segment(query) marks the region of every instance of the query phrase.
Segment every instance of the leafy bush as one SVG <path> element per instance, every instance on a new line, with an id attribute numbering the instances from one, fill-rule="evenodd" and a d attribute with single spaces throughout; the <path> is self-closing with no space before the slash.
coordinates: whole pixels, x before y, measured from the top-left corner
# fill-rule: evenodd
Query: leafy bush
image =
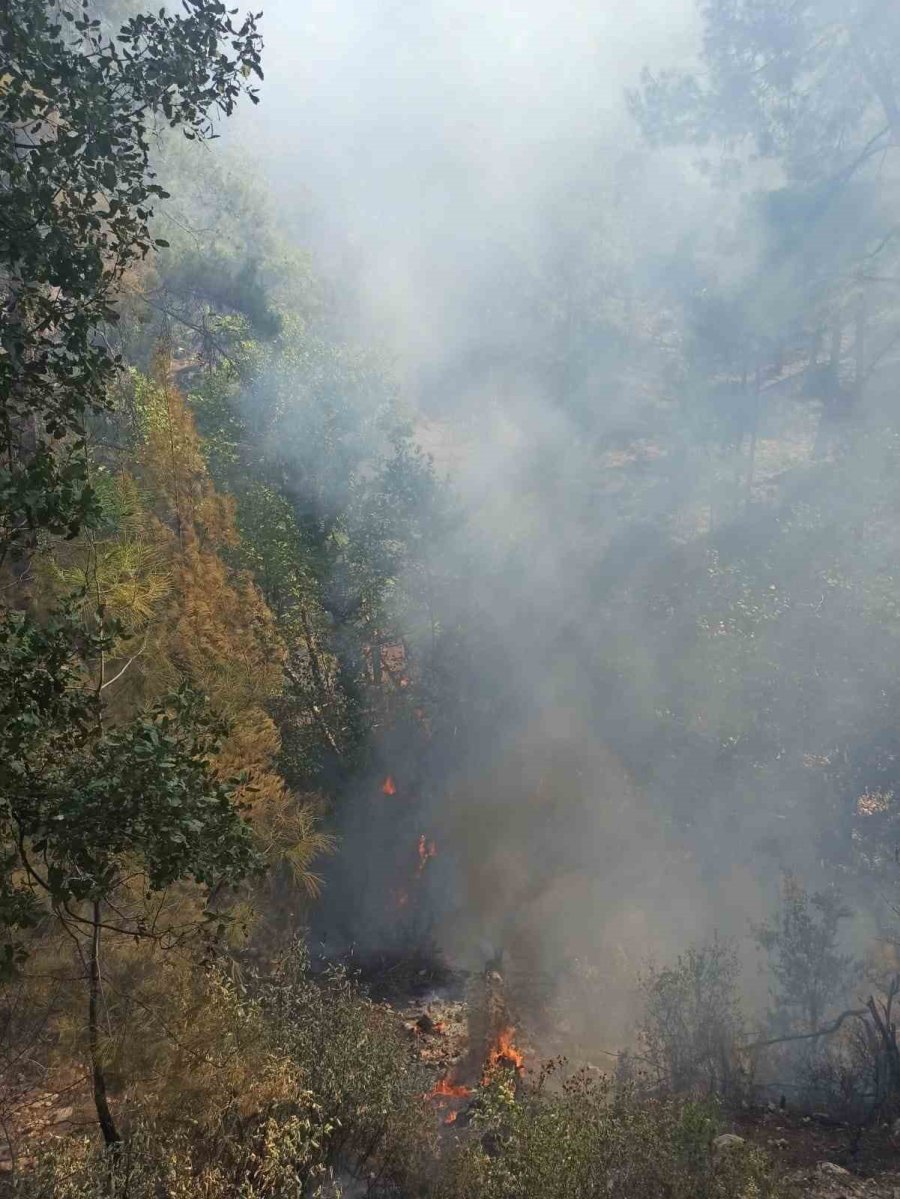
<path id="1" fill-rule="evenodd" d="M 365 1173 L 371 1185 L 398 1184 L 422 1172 L 434 1149 L 434 1115 L 423 1099 L 434 1081 L 431 1075 L 412 1055 L 407 1035 L 391 1007 L 368 1000 L 345 971 L 336 967 L 320 978 L 311 976 L 306 950 L 297 945 L 280 963 L 261 988 L 259 1002 L 281 1052 L 293 1062 L 333 1131 L 328 1144 L 328 1164 L 355 1177 Z"/>
<path id="2" fill-rule="evenodd" d="M 671 966 L 649 972 L 643 980 L 644 1013 L 639 1032 L 641 1053 L 657 1087 L 679 1094 L 696 1093 L 733 1100 L 741 1095 L 747 1086 L 746 1068 L 739 1058 L 738 1047 L 744 1039 L 744 1025 L 738 998 L 739 965 L 733 944 L 716 938 L 705 944 L 692 947 Z"/>
<path id="3" fill-rule="evenodd" d="M 414 1057 L 394 1011 L 365 997 L 346 974 L 338 969 L 315 978 L 304 950 L 297 946 L 267 976 L 245 991 L 218 975 L 201 1037 L 210 1044 L 208 1065 L 193 1065 L 196 1081 L 183 1103 L 173 1091 L 177 1075 L 160 1088 L 160 1103 L 136 1114 L 129 1139 L 113 1153 L 86 1138 L 72 1138 L 46 1144 L 4 1192 L 17 1199 L 297 1199 L 300 1195 L 336 1199 L 345 1184 L 350 1193 L 430 1196 L 434 1199 L 572 1199 L 615 1196 L 619 1199 L 775 1199 L 778 1193 L 765 1156 L 741 1143 L 725 1152 L 716 1152 L 717 1112 L 713 1102 L 646 1096 L 585 1071 L 566 1077 L 558 1063 L 532 1083 L 501 1067 L 492 1073 L 458 1121 L 439 1136 L 438 1115 L 424 1097 L 434 1079 Z M 234 1028 L 218 1052 L 214 1028 Z"/>
<path id="4" fill-rule="evenodd" d="M 729 1199 L 774 1197 L 778 1192 L 764 1155 L 742 1143 L 727 1152 L 717 1152 L 713 1143 L 718 1127 L 714 1108 L 708 1104 L 657 1099 L 643 1100 L 613 1092 L 608 1084 L 582 1072 L 564 1082 L 561 1087 L 549 1086 L 546 1078 L 533 1088 L 514 1087 L 509 1081 L 497 1080 L 482 1094 L 472 1128 L 463 1133 L 455 1150 L 449 1156 L 436 1190 L 437 1199 L 566 1199 L 612 1195 L 620 1199 Z"/>
<path id="5" fill-rule="evenodd" d="M 243 1141 L 222 1138 L 217 1157 L 183 1134 L 173 1137 L 152 1126 L 142 1127 L 113 1154 L 88 1138 L 71 1138 L 46 1147 L 32 1168 L 11 1182 L 6 1193 L 13 1199 L 162 1199 L 287 1199 L 302 1195 L 318 1197 L 340 1194 L 334 1188 L 323 1160 L 323 1143 L 329 1129 L 312 1103 L 308 1107 L 262 1123 Z"/>
<path id="6" fill-rule="evenodd" d="M 765 1065 L 769 1074 L 780 1080 L 792 1080 L 798 1102 L 827 1108 L 849 1124 L 858 1124 L 871 1108 L 871 1097 L 876 1089 L 877 1049 L 873 1058 L 864 1028 L 855 1023 L 841 1027 L 839 1038 L 810 1036 L 835 1019 L 838 1009 L 846 1004 L 860 975 L 859 964 L 839 950 L 841 924 L 853 915 L 833 889 L 809 894 L 799 881 L 787 874 L 783 881 L 780 903 L 771 920 L 755 929 L 757 943 L 767 952 L 773 983 L 767 1021 L 770 1038 L 792 1038 L 765 1048 Z"/>
<path id="7" fill-rule="evenodd" d="M 169 1003 L 147 1008 L 148 1070 L 154 1068 L 128 1106 L 132 1116 L 129 1139 L 114 1153 L 103 1153 L 92 1140 L 70 1139 L 41 1146 L 10 1189 L 23 1199 L 154 1199 L 161 1194 L 170 1199 L 269 1199 L 341 1193 L 336 1179 L 365 1177 L 368 1188 L 395 1189 L 424 1176 L 434 1160 L 436 1120 L 424 1097 L 433 1080 L 411 1054 L 408 1038 L 392 1009 L 369 1001 L 342 970 L 314 978 L 304 948 L 296 947 L 262 980 L 244 988 L 212 969 L 200 994 L 196 993 L 197 974 L 188 972 L 183 982 L 169 969 Z M 156 1020 L 178 1035 L 163 1047 L 154 1034 Z"/>

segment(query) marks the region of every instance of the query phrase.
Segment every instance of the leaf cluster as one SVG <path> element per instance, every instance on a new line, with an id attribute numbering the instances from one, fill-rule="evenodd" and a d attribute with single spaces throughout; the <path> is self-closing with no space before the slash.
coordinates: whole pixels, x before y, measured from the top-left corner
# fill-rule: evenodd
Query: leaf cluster
<path id="1" fill-rule="evenodd" d="M 3 708 L 0 736 L 0 833 L 6 853 L 2 921 L 9 935 L 50 908 L 65 922 L 85 923 L 80 904 L 112 901 L 130 876 L 137 874 L 148 892 L 160 892 L 179 880 L 192 880 L 206 889 L 235 884 L 261 867 L 249 826 L 233 802 L 234 784 L 217 779 L 212 761 L 226 731 L 202 696 L 185 685 L 120 727 L 104 726 L 99 691 L 84 686 L 83 629 L 69 618 L 57 618 L 41 626 L 22 613 L 8 613 L 0 620 L 0 692 Z M 118 931 L 139 935 L 148 932 L 141 916 L 124 920 Z"/>
<path id="2" fill-rule="evenodd" d="M 8 0 L 0 27 L 0 124 L 5 132 L 0 142 L 0 402 L 3 418 L 0 422 L 0 547 L 6 550 L 32 545 L 39 529 L 72 536 L 84 521 L 97 518 L 97 500 L 89 481 L 84 438 L 86 415 L 106 407 L 109 387 L 122 363 L 99 331 L 119 319 L 114 294 L 126 271 L 160 243 L 150 232 L 154 203 L 167 195 L 150 170 L 152 124 L 159 117 L 196 140 L 213 135 L 212 113 L 230 114 L 242 91 L 257 99 L 246 79 L 251 72 L 260 75 L 260 38 L 252 14 L 237 25 L 221 0 L 186 0 L 183 15 L 139 14 L 129 19 L 114 38 L 106 35 L 86 0 L 77 5 L 26 0 Z"/>

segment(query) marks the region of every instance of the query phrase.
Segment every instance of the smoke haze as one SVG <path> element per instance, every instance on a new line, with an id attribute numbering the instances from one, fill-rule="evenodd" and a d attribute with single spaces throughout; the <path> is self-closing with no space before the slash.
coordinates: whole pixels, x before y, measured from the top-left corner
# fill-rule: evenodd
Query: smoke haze
<path id="1" fill-rule="evenodd" d="M 735 677 L 752 677 L 755 659 L 682 666 L 677 655 L 693 635 L 692 590 L 710 576 L 733 598 L 743 584 L 708 541 L 723 490 L 745 470 L 739 453 L 700 468 L 692 439 L 706 430 L 677 424 L 674 396 L 685 381 L 677 360 L 687 336 L 671 296 L 674 270 L 727 297 L 739 295 L 769 248 L 744 203 L 750 190 L 723 188 L 694 152 L 644 146 L 624 101 L 644 65 L 691 67 L 699 51 L 698 13 L 692 0 L 655 3 L 478 4 L 441 0 L 419 5 L 373 0 L 341 5 L 270 0 L 265 12 L 266 84 L 261 107 L 239 120 L 240 135 L 272 183 L 282 219 L 330 283 L 347 336 L 390 349 L 423 444 L 450 478 L 465 521 L 435 554 L 446 576 L 459 579 L 459 622 L 478 626 L 483 653 L 473 669 L 480 697 L 498 686 L 512 698 L 489 731 L 461 734 L 449 762 L 417 776 L 418 822 L 440 847 L 427 884 L 435 937 L 454 962 L 476 969 L 501 950 L 524 970 L 554 976 L 577 994 L 579 969 L 600 987 L 603 1026 L 578 1037 L 625 1038 L 634 981 L 648 957 L 665 958 L 714 930 L 743 935 L 767 913 L 782 869 L 816 882 L 828 809 L 818 805 L 817 785 L 788 744 L 782 760 L 732 759 L 703 740 L 712 731 L 727 745 Z M 386 918 L 373 900 L 391 867 L 371 865 L 374 820 L 370 796 L 351 801 L 340 870 L 328 903 L 347 914 L 348 934 L 373 947 L 387 937 Z M 800 662 L 823 647 L 803 647 L 813 598 L 788 570 L 770 585 L 777 631 L 760 616 L 758 654 Z M 671 701 L 673 673 L 679 694 L 701 694 L 710 726 L 687 728 L 679 746 L 662 743 L 653 722 Z M 821 706 L 806 726 L 805 746 L 831 743 L 837 704 L 860 710 L 871 701 L 849 681 L 838 697 L 823 687 Z M 769 440 L 806 445 L 811 418 L 789 413 L 776 395 L 768 419 Z M 774 705 L 792 728 L 797 698 L 787 680 Z M 737 533 L 738 556 L 761 535 L 762 517 Z M 785 281 L 776 280 L 757 305 L 777 305 Z M 755 165 L 756 184 L 778 178 L 772 168 Z"/>
<path id="2" fill-rule="evenodd" d="M 602 151 L 604 142 L 637 145 L 637 133 L 624 112 L 624 91 L 648 59 L 685 61 L 694 52 L 695 16 L 691 0 L 654 4 L 479 5 L 466 3 L 394 4 L 372 0 L 347 6 L 274 0 L 263 15 L 267 49 L 265 105 L 243 117 L 245 134 L 274 185 L 281 213 L 352 302 L 365 336 L 390 342 L 406 367 L 453 363 L 469 343 L 488 332 L 502 339 L 504 314 L 494 292 L 512 261 L 541 255 L 550 210 L 563 197 L 617 170 Z"/>

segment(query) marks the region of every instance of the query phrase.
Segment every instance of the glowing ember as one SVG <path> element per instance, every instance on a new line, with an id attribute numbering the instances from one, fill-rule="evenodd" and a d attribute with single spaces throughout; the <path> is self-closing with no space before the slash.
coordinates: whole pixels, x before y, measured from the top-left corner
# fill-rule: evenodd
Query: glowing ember
<path id="1" fill-rule="evenodd" d="M 459 1113 L 455 1111 L 451 1111 L 444 1119 L 444 1125 L 451 1125 L 456 1122 Z"/>
<path id="2" fill-rule="evenodd" d="M 418 872 L 422 873 L 430 859 L 435 857 L 437 853 L 435 841 L 427 841 L 423 833 L 419 838 L 418 845 L 418 857 L 419 859 Z"/>
<path id="3" fill-rule="evenodd" d="M 383 782 L 381 789 L 382 793 L 387 796 L 392 796 L 396 794 L 396 785 L 391 775 L 388 775 Z"/>
<path id="4" fill-rule="evenodd" d="M 492 1071 L 501 1066 L 514 1068 L 518 1072 L 523 1070 L 525 1061 L 524 1056 L 513 1044 L 515 1029 L 511 1027 L 505 1027 L 499 1032 L 495 1041 L 489 1050 L 485 1065 L 484 1078 L 488 1077 Z"/>

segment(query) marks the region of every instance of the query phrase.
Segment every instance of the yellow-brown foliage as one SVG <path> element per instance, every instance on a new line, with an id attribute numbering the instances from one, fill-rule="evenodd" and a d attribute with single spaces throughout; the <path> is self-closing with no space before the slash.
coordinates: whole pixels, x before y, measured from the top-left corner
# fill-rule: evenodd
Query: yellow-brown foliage
<path id="1" fill-rule="evenodd" d="M 273 615 L 251 577 L 226 559 L 238 542 L 232 499 L 217 492 L 209 475 L 195 422 L 180 392 L 170 383 L 165 361 L 158 361 L 156 380 L 134 376 L 135 403 L 144 427 L 136 450 L 107 483 L 105 493 L 112 518 L 108 532 L 92 534 L 65 551 L 59 549 L 43 575 L 53 579 L 53 591 L 84 589 L 86 620 L 93 620 L 100 601 L 108 618 L 118 620 L 124 633 L 103 666 L 104 693 L 110 719 L 123 719 L 185 680 L 204 692 L 231 728 L 217 760 L 217 773 L 224 779 L 243 778 L 236 797 L 251 813 L 260 841 L 273 859 L 286 859 L 300 884 L 313 893 L 319 881 L 310 870 L 311 859 L 327 848 L 327 839 L 316 832 L 312 808 L 289 793 L 274 766 L 280 749 L 280 735 L 265 706 L 281 689 L 284 652 Z"/>
<path id="2" fill-rule="evenodd" d="M 236 937 L 249 924 L 253 907 L 277 924 L 278 906 L 295 910 L 302 894 L 318 890 L 311 863 L 329 844 L 317 828 L 315 799 L 291 794 L 276 768 L 281 736 L 267 709 L 282 686 L 284 651 L 275 621 L 253 579 L 228 559 L 237 542 L 233 501 L 217 492 L 206 468 L 202 444 L 186 402 L 161 370 L 156 381 L 134 376 L 134 396 L 142 427 L 135 449 L 97 473 L 107 518 L 103 525 L 70 544 L 58 545 L 35 567 L 35 606 L 49 608 L 60 595 L 82 591 L 85 625 L 116 622 L 117 640 L 89 683 L 102 684 L 108 722 L 122 722 L 184 681 L 203 691 L 230 729 L 213 765 L 220 779 L 238 781 L 236 799 L 250 815 L 257 839 L 273 867 L 267 890 L 231 898 Z M 233 993 L 197 962 L 201 896 L 192 884 L 176 885 L 164 896 L 149 896 L 139 875 L 123 887 L 116 904 L 143 913 L 161 937 L 144 943 L 107 935 L 104 945 L 104 1063 L 117 1107 L 154 1119 L 176 1106 L 200 1123 L 221 1119 L 225 1111 L 260 1110 L 298 1087 L 253 1039 L 257 1034 L 250 1009 L 232 1003 Z M 82 1058 L 85 1000 L 77 980 L 83 966 L 62 934 L 41 958 L 43 975 L 25 980 L 29 1006 L 49 1013 L 45 1028 L 55 1030 L 41 1056 L 57 1075 Z"/>

